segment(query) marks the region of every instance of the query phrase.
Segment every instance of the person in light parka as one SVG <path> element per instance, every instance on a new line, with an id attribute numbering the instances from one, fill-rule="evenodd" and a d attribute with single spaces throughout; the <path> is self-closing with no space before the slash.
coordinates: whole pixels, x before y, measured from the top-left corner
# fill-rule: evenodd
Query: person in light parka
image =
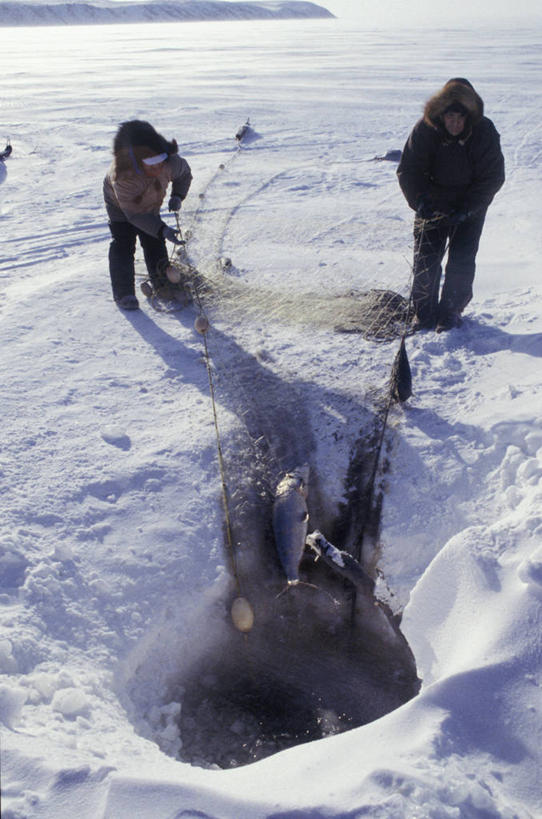
<path id="1" fill-rule="evenodd" d="M 469 81 L 463 78 L 452 78 L 425 105 L 423 117 L 416 123 L 404 147 L 397 171 L 400 187 L 410 207 L 415 211 L 412 303 L 414 314 L 413 329 L 434 329 L 441 332 L 462 325 L 461 314 L 472 298 L 476 256 L 488 206 L 504 182 L 505 174 L 499 134 L 491 120 L 484 116 L 484 103 Z M 442 264 L 448 250 L 443 286 L 441 291 Z"/>
<path id="2" fill-rule="evenodd" d="M 192 176 L 188 162 L 178 154 L 177 140 L 168 141 L 147 121 L 131 120 L 120 124 L 113 142 L 113 161 L 104 180 L 103 191 L 112 239 L 109 250 L 109 269 L 114 300 L 123 309 L 137 309 L 139 305 L 135 293 L 135 272 L 134 261 L 137 238 L 141 245 L 150 280 L 154 287 L 160 284 L 161 269 L 167 265 L 168 257 L 165 240 L 180 243 L 176 231 L 161 219 L 160 211 L 170 183 L 171 189 L 168 204 L 169 211 L 178 211 L 190 188 Z"/>

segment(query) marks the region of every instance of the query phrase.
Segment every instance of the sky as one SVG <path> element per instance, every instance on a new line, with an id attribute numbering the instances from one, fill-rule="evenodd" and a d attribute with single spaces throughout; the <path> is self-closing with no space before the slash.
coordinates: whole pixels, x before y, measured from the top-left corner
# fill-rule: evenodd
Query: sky
<path id="1" fill-rule="evenodd" d="M 542 6 L 539 0 L 485 0 L 474 5 L 477 11 L 473 14 L 473 3 L 468 0 L 407 0 L 382 0 L 376 3 L 371 0 L 323 0 L 319 3 L 336 15 L 345 18 L 366 19 L 368 23 L 381 24 L 393 21 L 419 24 L 433 22 L 449 22 L 455 27 L 469 19 L 488 17 L 488 21 L 494 22 L 498 19 L 504 19 L 542 17 Z"/>

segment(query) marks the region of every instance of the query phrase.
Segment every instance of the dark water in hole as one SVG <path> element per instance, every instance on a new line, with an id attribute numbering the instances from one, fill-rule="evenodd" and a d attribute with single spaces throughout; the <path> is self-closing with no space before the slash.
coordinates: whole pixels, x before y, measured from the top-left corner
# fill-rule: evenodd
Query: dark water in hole
<path id="1" fill-rule="evenodd" d="M 287 748 L 324 736 L 324 717 L 302 692 L 275 678 L 260 679 L 254 674 L 239 669 L 214 676 L 212 684 L 196 682 L 186 691 L 182 706 L 191 716 L 181 718 L 181 732 L 186 737 L 190 733 L 180 757 L 191 761 L 213 762 L 226 769 L 247 764 Z"/>
<path id="2" fill-rule="evenodd" d="M 181 759 L 202 766 L 217 765 L 223 769 L 244 765 L 296 745 L 342 732 L 375 720 L 398 707 L 417 693 L 419 685 L 413 656 L 389 613 L 369 599 L 357 600 L 355 622 L 351 622 L 351 596 L 345 593 L 341 598 L 336 593 L 349 591 L 332 576 L 324 577 L 325 567 L 309 569 L 305 575 L 318 580 L 323 588 L 297 587 L 277 598 L 254 596 L 256 621 L 253 629 L 246 637 L 231 629 L 222 642 L 197 663 L 179 683 L 182 687 L 180 725 L 182 742 Z M 334 603 L 330 596 L 332 588 L 336 596 Z"/>

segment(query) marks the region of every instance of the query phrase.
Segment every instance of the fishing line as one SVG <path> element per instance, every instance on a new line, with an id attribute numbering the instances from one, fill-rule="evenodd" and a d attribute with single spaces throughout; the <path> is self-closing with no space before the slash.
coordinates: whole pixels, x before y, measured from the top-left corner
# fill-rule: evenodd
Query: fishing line
<path id="1" fill-rule="evenodd" d="M 187 228 L 189 239 L 195 228 L 196 224 L 199 220 L 204 207 L 204 204 L 208 191 L 217 179 L 235 160 L 239 155 L 242 150 L 242 143 L 243 139 L 248 133 L 250 126 L 248 117 L 245 124 L 241 126 L 236 133 L 235 138 L 237 142 L 237 146 L 234 150 L 233 154 L 225 161 L 220 163 L 218 167 L 209 179 L 199 194 L 199 203 L 196 209 L 192 213 L 191 218 L 191 222 Z"/>
<path id="2" fill-rule="evenodd" d="M 207 370 L 216 440 L 221 484 L 222 499 L 225 517 L 225 522 L 227 545 L 231 568 L 239 593 L 239 595 L 242 591 L 240 577 L 237 568 L 228 499 L 223 452 L 220 433 L 219 429 L 214 386 L 212 374 L 210 356 L 207 342 L 206 333 L 203 333 L 203 339 L 206 369 Z"/>
<path id="3" fill-rule="evenodd" d="M 211 359 L 207 338 L 207 331 L 209 324 L 205 311 L 199 285 L 198 269 L 191 264 L 185 250 L 183 258 L 178 259 L 182 271 L 184 267 L 190 275 L 189 287 L 192 293 L 199 312 L 195 325 L 197 329 L 198 318 L 204 320 L 199 331 L 202 336 L 204 348 L 204 359 L 208 378 L 220 476 L 222 500 L 225 518 L 225 528 L 227 548 L 231 572 L 234 578 L 239 595 L 242 596 L 242 585 L 236 558 L 229 503 L 225 464 L 221 437 L 219 425 L 214 381 L 212 372 Z M 203 198 L 208 189 L 220 172 L 237 157 L 241 149 L 241 141 L 248 128 L 248 119 L 246 124 L 240 128 L 236 135 L 238 146 L 236 151 L 227 163 L 222 163 L 217 171 L 208 182 L 199 198 Z M 178 234 L 181 241 L 181 255 L 186 246 L 181 227 L 178 210 L 175 214 Z M 174 265 L 173 254 L 180 246 L 175 246 L 170 257 L 169 262 Z M 201 204 L 194 214 L 193 225 L 197 220 Z"/>
<path id="4" fill-rule="evenodd" d="M 379 437 L 376 448 L 371 472 L 368 483 L 368 490 L 365 496 L 366 500 L 366 512 L 354 549 L 354 556 L 358 563 L 361 563 L 362 553 L 366 532 L 371 516 L 375 494 L 375 488 L 382 449 L 388 424 L 388 420 L 391 407 L 394 402 L 393 392 L 390 384 L 387 395 Z M 353 627 L 355 616 L 355 611 L 357 599 L 357 589 L 354 585 L 352 589 L 351 604 L 350 623 Z"/>
<path id="5" fill-rule="evenodd" d="M 400 370 L 402 363 L 400 358 L 406 338 L 410 333 L 410 323 L 413 305 L 414 265 L 412 264 L 410 270 L 409 282 L 410 286 L 410 292 L 404 317 L 399 350 L 395 357 L 388 389 L 384 411 L 381 433 L 379 439 L 369 487 L 369 496 L 371 500 L 369 511 L 374 495 L 374 483 L 376 478 L 379 461 L 392 403 L 405 400 L 411 395 L 401 398 L 399 381 L 402 375 Z M 443 259 L 448 250 L 456 229 L 454 227 L 448 238 L 442 255 Z M 359 544 L 357 558 L 359 562 L 361 556 L 361 544 Z M 424 220 L 421 233 L 422 238 L 425 230 L 426 220 Z M 406 360 L 403 365 L 409 368 Z M 361 539 L 363 541 L 363 529 Z"/>
<path id="6" fill-rule="evenodd" d="M 361 562 L 364 541 L 366 532 L 371 516 L 375 495 L 375 488 L 384 440 L 388 425 L 389 416 L 392 404 L 397 401 L 402 402 L 411 396 L 411 375 L 405 345 L 405 340 L 408 335 L 413 305 L 414 265 L 412 263 L 409 277 L 410 291 L 400 341 L 399 349 L 395 357 L 383 411 L 381 428 L 375 452 L 372 470 L 369 478 L 366 495 L 366 513 L 355 545 L 354 556 L 358 562 Z M 357 588 L 352 588 L 350 621 L 353 626 L 357 597 Z M 443 253 L 443 258 L 449 247 L 450 241 L 456 230 L 453 230 L 449 237 Z M 424 219 L 421 234 L 422 239 L 426 224 Z"/>
<path id="7" fill-rule="evenodd" d="M 249 118 L 237 131 L 235 136 L 237 146 L 232 155 L 227 161 L 221 162 L 216 170 L 209 179 L 199 194 L 199 203 L 196 209 L 191 213 L 191 221 L 186 230 L 187 240 L 192 235 L 204 206 L 203 203 L 209 189 L 223 171 L 227 169 L 237 157 L 242 149 L 242 141 L 250 129 Z M 169 304 L 165 304 L 152 290 L 152 286 L 149 282 L 148 292 L 143 291 L 152 303 L 153 308 L 160 312 L 175 312 L 187 305 L 180 303 L 176 305 L 173 299 L 169 300 Z M 179 249 L 179 245 L 174 245 L 168 254 L 167 263 L 163 262 L 163 268 L 161 272 L 165 275 L 165 268 L 170 265 L 175 267 L 177 261 L 174 257 Z M 186 243 L 182 238 L 178 210 L 175 214 L 178 231 L 184 247 Z M 186 267 L 190 268 L 190 272 L 194 274 L 197 270 L 186 260 Z M 147 274 L 142 274 L 143 279 L 149 280 Z"/>

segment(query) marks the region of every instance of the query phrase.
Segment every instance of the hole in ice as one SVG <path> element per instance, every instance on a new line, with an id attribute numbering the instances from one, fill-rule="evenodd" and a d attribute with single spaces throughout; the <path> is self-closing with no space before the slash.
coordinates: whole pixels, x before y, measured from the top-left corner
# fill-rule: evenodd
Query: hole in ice
<path id="1" fill-rule="evenodd" d="M 257 610 L 255 629 L 245 638 L 233 631 L 218 648 L 195 664 L 186 676 L 181 675 L 178 683 L 182 702 L 178 723 L 182 745 L 177 757 L 194 765 L 230 768 L 245 765 L 294 746 L 345 731 L 372 721 L 398 707 L 418 691 L 418 683 L 412 658 L 405 643 L 394 637 L 384 651 L 375 633 L 371 649 L 371 639 L 344 628 L 341 620 L 345 613 L 330 612 L 327 596 L 299 586 L 291 592 L 291 599 L 280 598 L 274 611 Z M 306 613 L 311 619 L 308 624 L 302 619 Z M 174 683 L 170 694 L 175 697 Z"/>

